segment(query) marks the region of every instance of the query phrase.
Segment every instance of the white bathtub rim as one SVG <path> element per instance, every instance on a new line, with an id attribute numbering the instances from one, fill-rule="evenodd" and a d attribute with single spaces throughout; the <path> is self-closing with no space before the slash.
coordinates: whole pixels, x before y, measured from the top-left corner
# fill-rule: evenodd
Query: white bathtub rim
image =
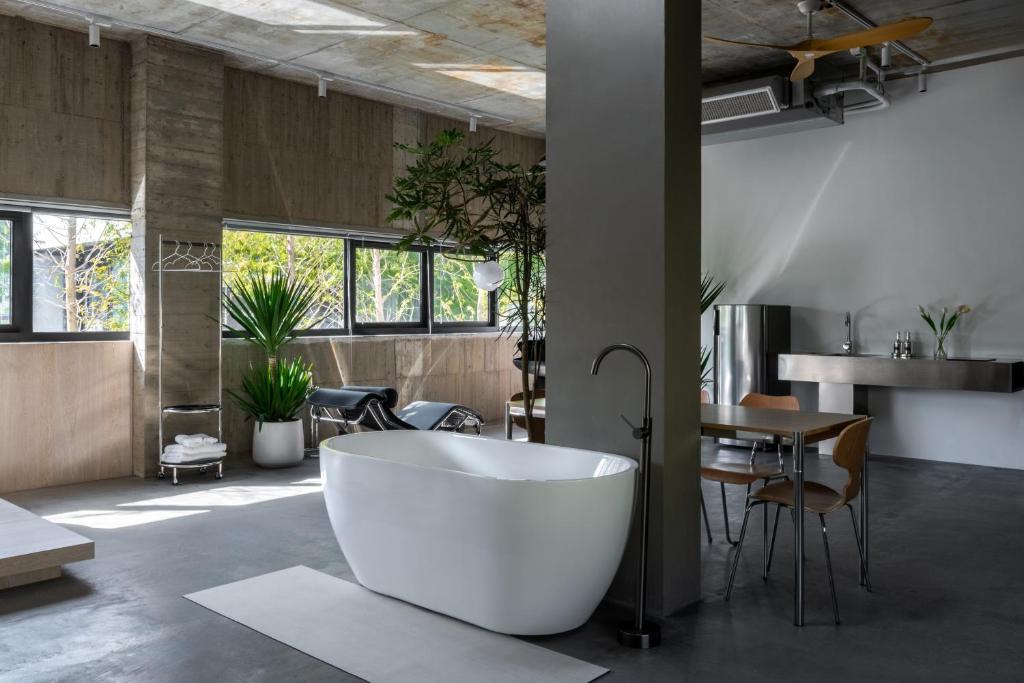
<path id="1" fill-rule="evenodd" d="M 632 475 L 639 467 L 639 463 L 630 457 L 612 453 L 608 453 L 586 449 L 548 444 L 535 444 L 528 442 L 503 442 L 523 445 L 548 446 L 559 449 L 599 455 L 625 462 L 625 469 L 615 473 L 597 476 L 550 479 L 516 479 L 476 473 L 443 467 L 430 466 L 384 459 L 376 456 L 353 453 L 339 450 L 330 446 L 328 442 L 337 439 L 379 434 L 388 432 L 363 432 L 354 434 L 342 434 L 327 438 L 319 444 L 321 459 L 326 455 L 338 455 L 426 471 L 440 471 L 475 479 L 519 483 L 556 484 L 569 484 Z M 453 437 L 484 442 L 494 442 L 494 438 L 456 433 L 443 432 Z"/>

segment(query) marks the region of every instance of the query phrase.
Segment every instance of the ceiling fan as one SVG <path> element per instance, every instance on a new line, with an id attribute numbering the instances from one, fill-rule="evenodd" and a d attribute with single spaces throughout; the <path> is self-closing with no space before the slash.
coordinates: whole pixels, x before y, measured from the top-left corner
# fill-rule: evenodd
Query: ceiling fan
<path id="1" fill-rule="evenodd" d="M 807 18 L 807 39 L 791 45 L 779 45 L 755 43 L 724 39 L 705 35 L 705 39 L 716 43 L 782 50 L 787 52 L 798 62 L 790 75 L 790 81 L 801 81 L 812 75 L 815 69 L 815 62 L 818 58 L 837 52 L 895 41 L 912 36 L 928 28 L 933 20 L 927 17 L 914 17 L 868 29 L 845 34 L 832 38 L 820 39 L 813 36 L 813 15 L 822 9 L 822 0 L 804 0 L 798 3 L 798 8 Z"/>

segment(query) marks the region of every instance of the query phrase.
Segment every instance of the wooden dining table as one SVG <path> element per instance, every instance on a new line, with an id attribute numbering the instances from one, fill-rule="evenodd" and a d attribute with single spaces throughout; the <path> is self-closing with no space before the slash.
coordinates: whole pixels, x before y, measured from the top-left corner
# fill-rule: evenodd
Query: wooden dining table
<path id="1" fill-rule="evenodd" d="M 795 506 L 797 514 L 793 514 L 794 536 L 794 622 L 798 627 L 804 624 L 804 466 L 806 445 L 836 437 L 845 427 L 867 416 L 859 415 L 744 407 L 731 405 L 701 404 L 701 435 L 711 437 L 734 438 L 740 433 L 757 433 L 791 438 L 793 445 L 793 471 Z M 865 449 L 860 498 L 860 517 L 864 559 L 861 581 L 865 582 L 868 563 L 868 453 Z"/>

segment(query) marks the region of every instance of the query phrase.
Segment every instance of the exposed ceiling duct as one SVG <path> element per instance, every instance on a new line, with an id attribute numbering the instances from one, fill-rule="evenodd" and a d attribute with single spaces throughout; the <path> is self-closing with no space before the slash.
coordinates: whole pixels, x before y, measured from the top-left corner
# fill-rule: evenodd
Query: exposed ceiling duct
<path id="1" fill-rule="evenodd" d="M 802 82 L 792 83 L 780 76 L 760 79 L 706 89 L 702 97 L 702 144 L 707 145 L 761 137 L 765 137 L 843 124 L 843 92 L 828 93 L 818 96 Z"/>
<path id="2" fill-rule="evenodd" d="M 789 106 L 788 90 L 781 78 L 773 78 L 761 85 L 754 84 L 748 89 L 727 89 L 719 94 L 706 94 L 702 98 L 701 125 L 718 123 L 778 113 L 784 108 Z"/>

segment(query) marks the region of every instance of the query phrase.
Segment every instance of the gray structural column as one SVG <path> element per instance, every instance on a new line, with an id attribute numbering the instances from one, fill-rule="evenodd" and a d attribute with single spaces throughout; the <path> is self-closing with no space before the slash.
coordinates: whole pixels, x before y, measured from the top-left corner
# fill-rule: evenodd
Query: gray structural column
<path id="1" fill-rule="evenodd" d="M 158 332 L 157 279 L 154 269 L 161 234 L 166 239 L 221 243 L 223 207 L 223 55 L 148 35 L 132 45 L 130 162 L 133 232 L 132 247 L 130 332 L 134 347 L 132 435 L 133 469 L 136 476 L 149 476 L 156 471 L 159 446 L 157 442 L 157 336 Z M 164 379 L 165 397 L 169 402 L 202 403 L 216 401 L 217 354 L 220 341 L 218 279 L 217 275 L 169 274 L 165 280 L 165 346 Z M 171 432 L 217 429 L 215 419 L 177 418 L 191 421 L 170 423 Z"/>
<path id="2" fill-rule="evenodd" d="M 653 615 L 667 615 L 700 599 L 699 454 L 699 396 L 700 159 L 699 136 L 700 62 L 700 3 L 665 0 L 549 0 L 547 21 L 548 297 L 547 363 L 548 443 L 640 456 L 640 446 L 618 414 L 622 413 L 639 425 L 642 407 L 643 374 L 640 364 L 626 353 L 609 357 L 596 378 L 589 373 L 591 359 L 608 343 L 633 342 L 649 356 L 654 370 L 654 422 L 648 608 Z M 608 598 L 615 602 L 632 602 L 638 532 L 636 528 Z"/>

